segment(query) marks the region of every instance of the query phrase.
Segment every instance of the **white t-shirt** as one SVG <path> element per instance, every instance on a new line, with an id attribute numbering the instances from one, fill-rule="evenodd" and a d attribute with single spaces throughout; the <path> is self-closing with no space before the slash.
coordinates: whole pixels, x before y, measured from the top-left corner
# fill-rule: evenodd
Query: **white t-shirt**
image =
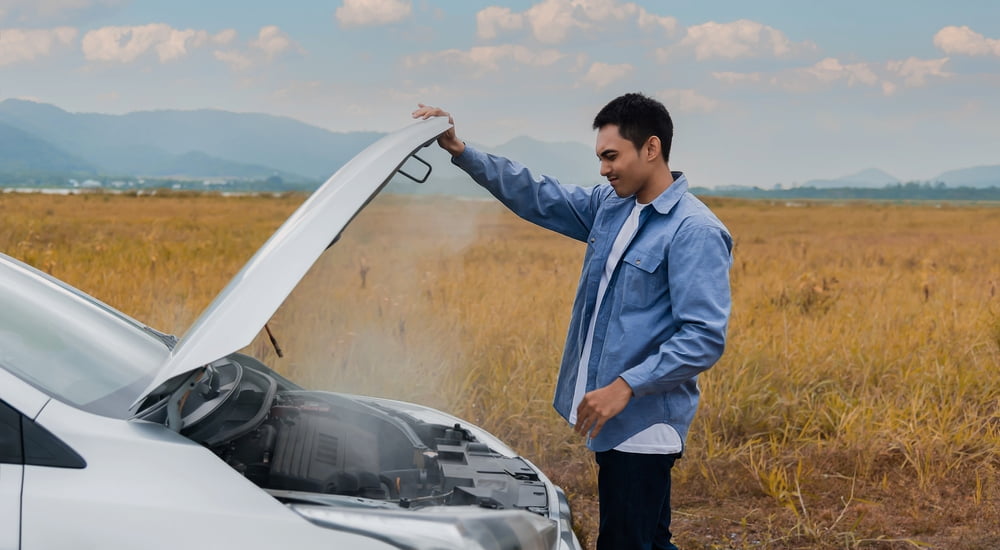
<path id="1" fill-rule="evenodd" d="M 635 206 L 616 237 L 600 280 L 595 309 L 590 322 L 579 366 L 573 402 L 569 422 L 575 426 L 577 410 L 585 394 L 589 360 L 598 313 L 610 279 L 621 257 L 637 231 L 639 217 L 643 208 L 649 205 L 636 202 Z M 615 447 L 617 451 L 645 454 L 671 454 L 681 452 L 682 446 L 679 435 L 673 427 L 665 423 L 657 423 L 634 435 Z"/>

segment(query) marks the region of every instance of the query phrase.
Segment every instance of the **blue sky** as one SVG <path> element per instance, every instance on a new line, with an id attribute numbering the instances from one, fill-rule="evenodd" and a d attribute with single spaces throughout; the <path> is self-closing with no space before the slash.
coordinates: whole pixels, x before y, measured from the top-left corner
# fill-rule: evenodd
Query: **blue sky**
<path id="1" fill-rule="evenodd" d="M 519 135 L 593 145 L 592 117 L 603 104 L 620 93 L 639 90 L 662 100 L 674 116 L 676 128 L 671 168 L 685 170 L 694 185 L 789 185 L 815 178 L 839 177 L 876 166 L 903 180 L 931 178 L 948 169 L 1000 163 L 1000 1 L 969 0 L 946 3 L 917 0 L 814 2 L 785 0 L 727 1 L 522 0 L 503 2 L 412 0 L 256 1 L 0 0 L 0 98 L 30 98 L 77 112 L 121 113 L 139 110 L 213 108 L 287 116 L 332 130 L 388 130 L 405 125 L 417 101 L 443 106 L 455 114 L 460 137 L 493 146 Z"/>

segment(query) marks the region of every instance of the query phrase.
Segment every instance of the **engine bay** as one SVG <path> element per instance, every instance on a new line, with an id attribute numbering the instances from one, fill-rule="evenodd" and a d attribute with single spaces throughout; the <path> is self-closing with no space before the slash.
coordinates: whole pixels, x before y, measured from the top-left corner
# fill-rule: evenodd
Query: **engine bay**
<path id="1" fill-rule="evenodd" d="M 232 360 L 226 367 L 240 370 L 239 382 L 222 404 L 215 404 L 213 412 L 180 432 L 210 449 L 223 460 L 262 489 L 354 497 L 411 508 L 429 505 L 470 505 L 500 509 L 522 509 L 545 515 L 548 510 L 546 488 L 536 472 L 524 459 L 499 455 L 459 424 L 449 426 L 424 422 L 388 405 L 375 404 L 342 394 L 302 390 L 251 358 L 239 355 L 239 364 Z"/>

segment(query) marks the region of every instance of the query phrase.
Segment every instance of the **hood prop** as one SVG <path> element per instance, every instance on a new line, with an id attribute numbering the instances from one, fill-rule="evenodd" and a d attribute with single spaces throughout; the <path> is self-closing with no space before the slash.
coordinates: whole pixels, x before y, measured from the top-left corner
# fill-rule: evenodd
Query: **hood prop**
<path id="1" fill-rule="evenodd" d="M 282 358 L 283 356 L 283 352 L 269 328 L 269 324 L 265 323 L 264 328 L 269 339 L 276 353 L 277 357 Z"/>

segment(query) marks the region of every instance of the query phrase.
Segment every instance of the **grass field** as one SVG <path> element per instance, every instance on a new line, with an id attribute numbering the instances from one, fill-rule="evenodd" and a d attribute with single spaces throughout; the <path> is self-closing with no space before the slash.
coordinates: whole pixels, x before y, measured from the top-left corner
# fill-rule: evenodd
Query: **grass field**
<path id="1" fill-rule="evenodd" d="M 712 199 L 710 204 L 736 237 L 732 279 L 734 306 L 727 351 L 721 362 L 700 378 L 704 396 L 685 454 L 674 471 L 674 532 L 681 548 L 899 548 L 1000 549 L 1000 210 L 997 206 L 780 203 Z M 552 390 L 583 252 L 582 245 L 524 223 L 491 202 L 385 197 L 369 206 L 269 323 L 286 356 L 278 359 L 267 340 L 259 337 L 249 349 L 278 370 L 309 386 L 406 399 L 445 409 L 495 433 L 549 473 L 570 495 L 581 540 L 589 546 L 596 531 L 595 472 L 592 457 L 550 407 Z M 39 267 L 157 328 L 179 335 L 304 197 L 132 196 L 53 196 L 0 194 L 0 250 Z"/>

